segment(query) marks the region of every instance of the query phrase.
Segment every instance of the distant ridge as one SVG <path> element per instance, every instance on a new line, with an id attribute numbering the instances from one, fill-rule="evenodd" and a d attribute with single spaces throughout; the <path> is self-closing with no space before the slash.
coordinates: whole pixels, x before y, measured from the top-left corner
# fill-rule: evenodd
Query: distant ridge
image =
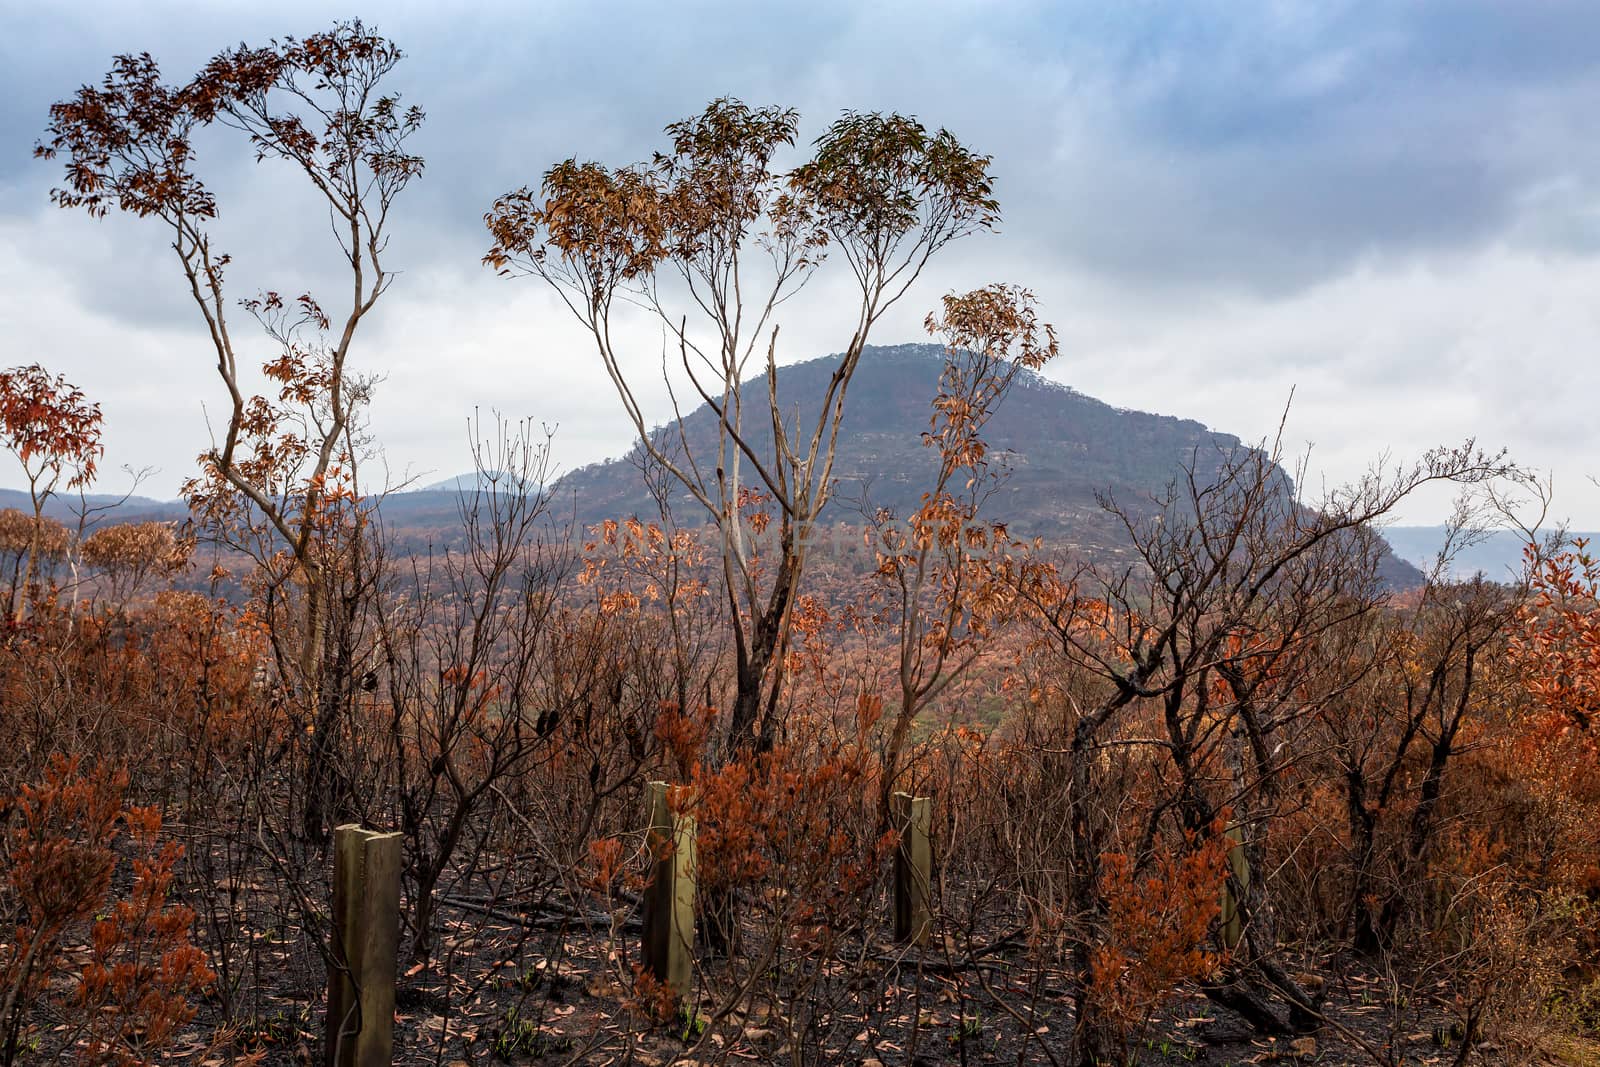
<path id="1" fill-rule="evenodd" d="M 1467 579 L 1479 574 L 1490 580 L 1504 582 L 1519 577 L 1524 563 L 1523 551 L 1525 540 L 1521 534 L 1510 530 L 1498 530 L 1490 533 L 1477 543 L 1462 548 L 1452 559 L 1448 574 L 1453 578 Z M 1396 555 L 1424 571 L 1431 570 L 1445 541 L 1446 526 L 1396 526 L 1385 527 L 1383 533 Z M 1592 544 L 1600 545 L 1600 532 L 1569 532 L 1568 537 L 1586 539 Z"/>
<path id="2" fill-rule="evenodd" d="M 468 471 L 449 478 L 408 491 L 421 493 L 436 492 L 458 493 L 464 490 L 471 491 L 477 488 L 486 488 L 496 483 L 503 487 L 511 486 L 517 479 L 509 472 L 486 472 Z M 539 488 L 537 484 L 530 482 L 530 488 L 535 490 Z"/>
<path id="3" fill-rule="evenodd" d="M 181 501 L 166 501 L 139 496 L 122 497 L 116 494 L 86 494 L 81 503 L 76 493 L 57 493 L 47 501 L 44 510 L 45 516 L 70 525 L 77 522 L 79 508 L 85 504 L 92 509 L 116 506 L 110 511 L 102 512 L 102 522 L 173 521 L 187 518 L 189 513 L 187 505 Z M 33 512 L 31 498 L 26 491 L 0 488 L 0 509 L 15 509 L 28 513 Z"/>
<path id="4" fill-rule="evenodd" d="M 1099 504 L 1105 495 L 1136 512 L 1147 511 L 1190 460 L 1204 477 L 1245 446 L 1235 435 L 1214 431 L 1193 420 L 1118 408 L 1034 373 L 1024 370 L 985 433 L 992 463 L 1010 474 L 985 507 L 984 518 L 1006 522 L 1014 535 L 1040 538 L 1090 559 L 1118 559 L 1130 554 L 1125 531 Z M 922 444 L 943 365 L 943 348 L 930 344 L 867 347 L 852 382 L 834 469 L 839 488 L 821 518 L 828 523 L 859 524 L 862 507 L 887 507 L 904 516 L 914 509 L 937 474 L 937 454 Z M 573 469 L 549 487 L 555 517 L 575 520 L 580 529 L 610 518 L 655 517 L 658 510 L 635 463 L 624 457 Z M 458 543 L 461 535 L 460 493 L 477 485 L 478 475 L 467 473 L 414 490 L 392 493 L 381 506 L 385 525 L 400 535 L 403 551 Z M 821 395 L 843 356 L 837 354 L 778 368 L 778 394 L 787 411 L 795 413 Z M 183 503 L 132 498 L 106 520 L 181 519 L 188 515 Z M 704 405 L 686 416 L 682 431 L 701 456 L 715 448 L 716 418 Z M 692 527 L 704 524 L 708 516 L 676 485 L 670 500 L 675 523 Z M 1422 582 L 1413 562 L 1391 555 L 1382 566 L 1385 580 L 1402 588 Z M 0 489 L 0 506 L 28 508 L 27 494 Z M 755 449 L 770 448 L 771 428 L 762 423 L 750 435 Z M 65 521 L 73 513 L 64 500 L 53 501 L 48 513 Z M 1293 492 L 1287 475 L 1283 475 L 1284 492 Z"/>

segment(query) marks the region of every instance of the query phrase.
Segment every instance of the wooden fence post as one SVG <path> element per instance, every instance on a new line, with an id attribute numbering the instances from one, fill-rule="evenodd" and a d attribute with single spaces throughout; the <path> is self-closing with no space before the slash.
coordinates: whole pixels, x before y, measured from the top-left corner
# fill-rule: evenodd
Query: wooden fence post
<path id="1" fill-rule="evenodd" d="M 644 895 L 644 929 L 640 955 L 646 969 L 681 998 L 687 995 L 691 986 L 695 927 L 695 823 L 692 817 L 672 813 L 668 801 L 669 785 L 656 780 L 647 784 L 649 819 L 647 845 L 653 857 L 651 877 Z"/>
<path id="2" fill-rule="evenodd" d="M 393 1024 L 399 921 L 399 884 L 402 834 L 367 831 L 354 823 L 335 828 L 331 950 L 334 966 L 330 966 L 324 1061 L 327 1067 L 388 1067 L 392 1062 Z"/>
<path id="3" fill-rule="evenodd" d="M 931 928 L 931 888 L 932 870 L 930 838 L 931 820 L 931 803 L 929 797 L 914 797 L 902 791 L 891 796 L 891 814 L 899 839 L 894 868 L 894 934 L 897 940 L 926 944 Z"/>
<path id="4" fill-rule="evenodd" d="M 1249 864 L 1239 826 L 1228 827 L 1226 834 L 1229 844 L 1227 856 L 1230 869 L 1230 878 L 1225 880 L 1222 888 L 1221 911 L 1219 923 L 1221 939 L 1225 948 L 1232 950 L 1237 948 L 1243 936 L 1243 924 L 1234 890 L 1235 882 L 1242 891 L 1248 891 L 1250 880 Z"/>

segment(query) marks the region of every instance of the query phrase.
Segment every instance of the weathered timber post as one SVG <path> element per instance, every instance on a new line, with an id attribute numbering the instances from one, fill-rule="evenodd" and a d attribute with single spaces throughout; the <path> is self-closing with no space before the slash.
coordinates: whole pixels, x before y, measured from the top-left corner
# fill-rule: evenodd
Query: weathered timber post
<path id="1" fill-rule="evenodd" d="M 692 817 L 672 813 L 668 801 L 669 785 L 656 780 L 647 784 L 648 823 L 647 844 L 652 856 L 651 878 L 644 895 L 644 929 L 641 950 L 643 966 L 680 998 L 688 994 L 692 980 L 695 894 L 695 824 Z"/>
<path id="2" fill-rule="evenodd" d="M 1223 882 L 1221 898 L 1220 933 L 1224 947 L 1231 951 L 1237 948 L 1243 937 L 1243 918 L 1240 914 L 1234 888 L 1236 883 L 1241 892 L 1247 892 L 1250 884 L 1249 863 L 1239 826 L 1235 825 L 1228 828 L 1226 836 L 1229 842 L 1228 857 L 1230 877 Z"/>
<path id="3" fill-rule="evenodd" d="M 399 892 L 402 834 L 367 831 L 355 823 L 335 828 L 331 950 L 334 965 L 330 967 L 324 1062 L 329 1067 L 388 1067 L 392 1062 L 393 1028 L 399 913 Z"/>
<path id="4" fill-rule="evenodd" d="M 891 816 L 899 838 L 894 871 L 894 933 L 897 940 L 926 944 L 931 928 L 931 897 L 932 863 L 930 839 L 931 819 L 931 802 L 929 797 L 914 797 L 902 791 L 891 796 Z"/>

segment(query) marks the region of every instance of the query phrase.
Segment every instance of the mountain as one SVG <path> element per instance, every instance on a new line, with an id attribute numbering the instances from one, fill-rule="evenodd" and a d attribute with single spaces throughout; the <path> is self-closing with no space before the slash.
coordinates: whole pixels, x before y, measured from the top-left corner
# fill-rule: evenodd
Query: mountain
<path id="1" fill-rule="evenodd" d="M 1004 521 L 1015 536 L 1038 536 L 1091 557 L 1117 556 L 1127 552 L 1125 531 L 1100 505 L 1098 496 L 1108 495 L 1136 512 L 1145 510 L 1192 459 L 1202 477 L 1243 446 L 1238 437 L 1213 431 L 1196 421 L 1117 408 L 1032 372 L 1022 371 L 985 432 L 992 462 L 1009 470 L 1004 484 L 985 505 L 983 517 Z M 839 488 L 821 517 L 824 522 L 860 522 L 860 499 L 903 515 L 916 508 L 937 475 L 938 453 L 922 444 L 943 365 L 943 349 L 935 344 L 867 348 L 852 380 L 834 468 Z M 658 510 L 645 488 L 637 463 L 625 457 L 573 470 L 554 484 L 556 496 L 572 500 L 581 524 L 627 516 L 654 517 Z M 834 355 L 778 369 L 778 396 L 784 411 L 797 411 L 803 398 L 814 404 L 843 357 Z M 687 416 L 682 430 L 696 456 L 714 455 L 717 419 L 703 406 Z M 675 522 L 689 526 L 705 522 L 704 510 L 680 489 L 671 498 Z M 1383 567 L 1386 579 L 1401 586 L 1419 583 L 1422 575 L 1409 564 L 1390 556 Z M 770 447 L 771 429 L 763 424 L 750 433 L 757 454 Z M 764 379 L 753 386 L 765 393 Z M 1293 490 L 1284 474 L 1284 491 Z"/>
<path id="2" fill-rule="evenodd" d="M 1178 464 L 1197 449 L 1203 454 L 1240 448 L 1239 438 L 1212 432 L 1196 421 L 1118 409 L 1025 370 L 985 431 L 991 462 L 1009 467 L 1010 477 L 984 510 L 995 518 L 1006 517 L 1018 534 L 1073 538 L 1105 518 L 1094 493 L 1107 490 L 1120 498 L 1157 493 L 1177 472 Z M 833 472 L 840 486 L 823 518 L 846 522 L 860 519 L 847 503 L 866 494 L 872 505 L 890 507 L 903 514 L 919 505 L 921 495 L 937 475 L 938 453 L 922 444 L 943 365 L 943 348 L 930 344 L 866 348 L 852 381 Z M 625 457 L 573 470 L 555 484 L 554 492 L 576 495 L 580 520 L 591 521 L 634 513 L 650 515 L 656 511 L 633 461 Z M 796 412 L 800 398 L 815 403 L 843 357 L 834 355 L 778 369 L 779 405 L 787 412 Z M 711 455 L 715 447 L 717 419 L 704 405 L 685 418 L 684 433 L 697 456 Z M 680 491 L 673 499 L 678 522 L 699 523 L 692 499 Z M 771 428 L 752 418 L 751 442 L 758 454 L 771 447 Z M 764 379 L 754 386 L 765 393 Z"/>

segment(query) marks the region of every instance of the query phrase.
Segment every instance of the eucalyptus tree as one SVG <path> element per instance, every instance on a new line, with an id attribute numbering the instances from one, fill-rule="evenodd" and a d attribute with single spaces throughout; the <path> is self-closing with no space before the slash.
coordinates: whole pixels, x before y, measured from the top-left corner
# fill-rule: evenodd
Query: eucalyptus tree
<path id="1" fill-rule="evenodd" d="M 537 187 L 524 187 L 496 199 L 485 220 L 494 241 L 484 261 L 505 274 L 534 275 L 552 286 L 586 330 L 644 449 L 699 506 L 717 531 L 736 661 L 736 687 L 727 741 L 732 748 L 768 748 L 777 737 L 784 643 L 808 554 L 807 533 L 833 492 L 833 466 L 849 388 L 871 333 L 943 247 L 1000 219 L 987 157 L 973 152 L 951 134 L 898 114 L 845 112 L 816 139 L 809 158 L 786 170 L 776 160 L 798 141 L 798 113 L 721 98 L 696 116 L 667 126 L 668 145 L 649 162 L 617 168 L 571 158 L 549 167 Z M 834 306 L 843 355 L 820 396 L 804 398 L 792 414 L 780 405 L 777 383 L 781 310 L 830 258 L 843 262 L 851 296 Z M 676 418 L 661 430 L 652 430 L 634 360 L 619 325 L 628 307 L 641 307 L 660 322 L 677 353 L 671 370 L 662 365 Z M 689 440 L 678 397 L 683 388 L 716 419 L 714 444 Z M 759 551 L 751 535 L 775 520 L 775 549 Z M 745 380 L 761 370 L 766 387 Z"/>

